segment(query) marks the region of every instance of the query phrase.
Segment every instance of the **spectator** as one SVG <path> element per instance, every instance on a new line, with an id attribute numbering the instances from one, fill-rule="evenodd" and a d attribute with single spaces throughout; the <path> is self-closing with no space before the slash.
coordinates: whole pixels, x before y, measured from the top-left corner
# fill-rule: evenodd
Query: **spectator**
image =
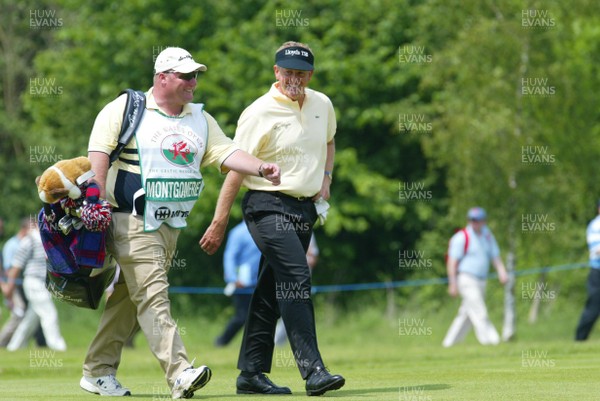
<path id="1" fill-rule="evenodd" d="M 46 256 L 37 226 L 31 225 L 30 230 L 20 243 L 7 274 L 8 281 L 4 288 L 4 295 L 10 299 L 14 296 L 16 285 L 15 281 L 23 271 L 23 287 L 25 295 L 29 302 L 23 318 L 16 329 L 7 347 L 10 352 L 25 346 L 40 322 L 49 348 L 60 351 L 66 350 L 66 344 L 60 333 L 58 315 L 51 296 L 45 286 L 46 266 Z"/>
<path id="2" fill-rule="evenodd" d="M 486 224 L 486 211 L 478 206 L 469 210 L 467 215 L 468 224 L 466 228 L 458 231 L 450 240 L 447 263 L 448 283 L 448 292 L 453 298 L 460 294 L 462 301 L 459 310 L 443 341 L 443 347 L 450 347 L 463 340 L 463 339 L 473 325 L 476 336 L 481 344 L 497 344 L 501 341 L 499 335 L 489 318 L 485 300 L 486 283 L 490 261 L 497 270 L 500 283 L 505 284 L 507 280 L 507 273 L 500 256 L 500 252 L 494 236 Z"/>
<path id="3" fill-rule="evenodd" d="M 576 341 L 583 341 L 587 340 L 592 329 L 600 313 L 600 199 L 597 204 L 597 211 L 598 215 L 588 224 L 586 232 L 587 242 L 589 250 L 589 259 L 590 269 L 587 280 L 587 287 L 588 297 L 583 311 L 576 329 L 576 333 L 575 337 Z"/>
<path id="4" fill-rule="evenodd" d="M 19 324 L 22 320 L 25 312 L 26 306 L 25 298 L 22 293 L 22 284 L 15 284 L 16 287 L 11 298 L 5 298 L 5 301 L 10 311 L 10 316 L 0 331 L 0 347 L 6 347 Z M 28 234 L 30 226 L 30 220 L 27 218 L 21 220 L 19 231 L 6 242 L 2 250 L 3 270 L 2 279 L 6 282 L 6 274 L 11 267 L 12 261 L 22 239 Z"/>
<path id="5" fill-rule="evenodd" d="M 231 295 L 235 311 L 234 315 L 229 321 L 225 329 L 215 341 L 215 346 L 223 346 L 227 345 L 244 325 L 247 317 L 253 290 L 256 285 L 261 254 L 248 230 L 246 224 L 242 221 L 233 228 L 229 233 L 224 253 L 224 277 L 227 284 L 226 291 L 226 295 Z"/>

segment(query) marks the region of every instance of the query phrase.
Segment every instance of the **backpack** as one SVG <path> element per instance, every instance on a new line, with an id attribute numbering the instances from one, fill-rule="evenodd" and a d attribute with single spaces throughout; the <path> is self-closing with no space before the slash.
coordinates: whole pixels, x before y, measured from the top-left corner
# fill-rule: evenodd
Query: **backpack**
<path id="1" fill-rule="evenodd" d="M 112 257 L 105 253 L 106 231 L 90 231 L 82 227 L 65 230 L 59 225 L 64 217 L 69 217 L 63 207 L 63 201 L 53 204 L 45 204 L 38 216 L 38 224 L 47 257 L 46 287 L 54 297 L 67 303 L 80 307 L 92 309 L 97 309 L 105 289 L 110 285 L 114 278 L 116 270 L 116 263 Z M 109 167 L 115 161 L 132 138 L 142 118 L 145 107 L 145 96 L 144 92 L 127 89 L 119 94 L 127 93 L 127 100 L 117 146 L 109 156 Z M 83 183 L 82 188 L 82 197 L 74 202 L 82 203 L 88 194 L 88 183 Z"/>
<path id="2" fill-rule="evenodd" d="M 455 229 L 454 233 L 461 232 L 463 232 L 465 237 L 465 242 L 464 246 L 463 257 L 467 254 L 469 243 L 469 237 L 468 232 L 466 228 Z M 450 244 L 451 239 L 448 241 L 448 245 L 447 250 L 445 254 L 445 263 L 447 264 L 449 256 L 448 251 Z"/>

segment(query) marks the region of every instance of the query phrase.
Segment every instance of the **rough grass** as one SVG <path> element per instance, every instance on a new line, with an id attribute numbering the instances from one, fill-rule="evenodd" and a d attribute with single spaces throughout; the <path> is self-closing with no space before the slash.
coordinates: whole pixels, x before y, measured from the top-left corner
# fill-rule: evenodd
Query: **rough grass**
<path id="1" fill-rule="evenodd" d="M 479 346 L 471 333 L 464 344 L 448 349 L 441 348 L 441 341 L 457 308 L 457 301 L 452 300 L 441 310 L 434 312 L 395 310 L 393 318 L 385 318 L 383 311 L 367 308 L 344 315 L 323 307 L 318 313 L 318 331 L 321 351 L 330 371 L 346 376 L 346 386 L 323 397 L 350 400 L 432 401 L 441 400 L 511 400 L 597 400 L 600 389 L 597 373 L 600 366 L 600 333 L 593 333 L 591 340 L 585 343 L 576 343 L 571 339 L 580 310 L 578 305 L 543 305 L 538 322 L 533 325 L 526 323 L 527 309 L 523 306 L 519 312 L 518 338 L 514 341 L 494 347 Z M 96 396 L 83 392 L 78 386 L 83 356 L 95 329 L 98 313 L 59 305 L 62 326 L 69 348 L 67 352 L 59 353 L 33 347 L 12 353 L 0 349 L 0 400 L 94 400 Z M 238 400 L 272 400 L 273 397 L 235 396 L 236 365 L 239 337 L 228 348 L 213 348 L 212 341 L 224 325 L 225 316 L 216 321 L 197 316 L 179 319 L 179 326 L 191 358 L 197 357 L 196 364 L 208 364 L 213 371 L 213 379 L 205 388 L 197 392 L 194 399 Z M 122 383 L 130 388 L 135 399 L 156 401 L 171 399 L 160 368 L 149 351 L 144 338 L 138 336 L 135 349 L 125 349 L 118 377 Z M 288 400 L 306 399 L 303 383 L 295 366 L 289 346 L 276 349 L 270 378 L 277 383 L 290 387 L 295 395 L 283 397 Z M 492 307 L 492 317 L 498 328 L 500 321 L 500 310 Z"/>

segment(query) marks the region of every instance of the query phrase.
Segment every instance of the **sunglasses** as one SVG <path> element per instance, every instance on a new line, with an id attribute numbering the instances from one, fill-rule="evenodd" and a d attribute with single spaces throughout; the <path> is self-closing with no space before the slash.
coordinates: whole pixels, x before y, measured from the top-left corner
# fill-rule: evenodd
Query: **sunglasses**
<path id="1" fill-rule="evenodd" d="M 177 76 L 178 78 L 186 81 L 190 81 L 193 79 L 197 79 L 198 75 L 198 71 L 187 73 L 179 73 L 175 71 L 169 70 L 170 71 L 165 71 L 165 73 L 177 74 Z"/>

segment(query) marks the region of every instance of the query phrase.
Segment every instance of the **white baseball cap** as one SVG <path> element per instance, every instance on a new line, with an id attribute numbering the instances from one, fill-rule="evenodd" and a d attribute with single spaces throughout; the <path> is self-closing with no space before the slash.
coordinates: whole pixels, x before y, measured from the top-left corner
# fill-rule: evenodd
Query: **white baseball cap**
<path id="1" fill-rule="evenodd" d="M 205 71 L 208 69 L 205 65 L 195 62 L 191 54 L 184 49 L 177 47 L 168 47 L 159 54 L 156 59 L 154 69 L 154 73 L 156 74 L 167 71 L 173 71 L 183 73 L 188 73 L 196 71 Z"/>

